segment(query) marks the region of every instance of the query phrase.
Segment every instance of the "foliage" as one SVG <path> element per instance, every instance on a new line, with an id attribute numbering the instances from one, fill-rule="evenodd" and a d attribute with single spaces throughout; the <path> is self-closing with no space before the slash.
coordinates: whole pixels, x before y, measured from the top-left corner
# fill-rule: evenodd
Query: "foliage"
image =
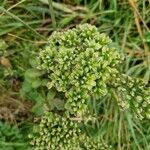
<path id="1" fill-rule="evenodd" d="M 47 85 L 49 89 L 54 88 L 59 92 L 64 92 L 66 102 L 65 107 L 68 113 L 78 116 L 85 115 L 84 113 L 85 111 L 87 115 L 87 105 L 88 101 L 91 97 L 96 98 L 96 96 L 102 97 L 106 95 L 111 87 L 109 84 L 114 83 L 116 87 L 114 89 L 118 87 L 122 95 L 121 96 L 125 97 L 125 106 L 135 111 L 140 118 L 149 117 L 150 113 L 149 105 L 150 95 L 150 88 L 144 88 L 144 84 L 142 84 L 142 81 L 134 80 L 130 77 L 126 77 L 125 75 L 120 75 L 122 74 L 118 68 L 121 61 L 121 57 L 117 51 L 110 45 L 111 41 L 105 34 L 101 34 L 98 32 L 96 27 L 86 24 L 83 25 L 80 25 L 73 29 L 63 32 L 54 32 L 49 39 L 48 45 L 44 50 L 40 52 L 39 57 L 39 66 L 38 68 L 45 72 L 49 81 Z M 137 99 L 135 99 L 135 95 L 137 96 Z M 141 96 L 145 98 L 141 99 Z"/>
<path id="2" fill-rule="evenodd" d="M 46 48 L 41 51 L 38 58 L 39 62 L 38 69 L 44 71 L 44 78 L 48 79 L 47 85 L 48 89 L 57 92 L 54 96 L 56 99 L 59 94 L 61 99 L 65 102 L 64 108 L 66 109 L 61 112 L 65 115 L 59 118 L 55 113 L 59 112 L 54 109 L 52 113 L 48 113 L 45 118 L 42 119 L 40 124 L 37 129 L 33 135 L 31 135 L 32 141 L 31 143 L 35 146 L 36 149 L 56 149 L 60 144 L 59 150 L 61 146 L 63 150 L 64 149 L 81 149 L 80 145 L 80 138 L 87 139 L 86 132 L 81 133 L 80 126 L 73 123 L 71 119 L 72 117 L 79 118 L 83 119 L 83 126 L 86 127 L 87 118 L 94 117 L 94 113 L 89 112 L 89 107 L 88 103 L 94 99 L 98 97 L 106 97 L 110 93 L 116 92 L 116 98 L 119 104 L 124 110 L 128 109 L 134 112 L 136 117 L 138 117 L 141 119 L 145 118 L 149 118 L 150 112 L 149 106 L 150 94 L 150 89 L 145 87 L 141 80 L 132 78 L 121 73 L 119 67 L 121 60 L 122 62 L 121 55 L 111 46 L 111 40 L 104 34 L 100 34 L 95 26 L 92 26 L 88 24 L 82 24 L 84 25 L 79 25 L 75 28 L 67 31 L 61 32 L 54 32 L 50 37 Z M 99 147 L 93 140 L 93 149 L 99 150 L 103 146 Z M 84 145 L 86 150 L 91 148 L 90 143 L 85 141 Z M 39 135 L 38 133 L 40 126 L 41 127 Z M 62 131 L 66 131 L 63 134 Z M 98 118 L 95 119 L 98 121 Z"/>
<path id="3" fill-rule="evenodd" d="M 20 148 L 24 150 L 27 149 L 27 144 L 25 143 L 23 135 L 21 134 L 19 130 L 16 126 L 12 126 L 7 123 L 0 122 L 0 149 L 3 150 L 20 150 Z"/>
<path id="4" fill-rule="evenodd" d="M 39 57 L 40 65 L 39 63 L 39 68 L 47 72 L 49 80 L 48 87 L 49 89 L 53 87 L 56 88 L 57 91 L 65 93 L 66 101 L 65 107 L 72 115 L 77 113 L 80 115 L 87 109 L 85 104 L 90 97 L 89 96 L 101 95 L 102 96 L 107 93 L 106 82 L 110 77 L 110 75 L 114 75 L 117 72 L 116 67 L 119 57 L 117 53 L 113 48 L 109 47 L 110 39 L 104 34 L 99 34 L 96 28 L 87 24 L 83 25 L 80 25 L 73 29 L 65 32 L 57 32 L 53 33 L 49 40 L 48 45 L 44 50 L 40 52 Z"/>
<path id="5" fill-rule="evenodd" d="M 43 85 L 45 81 L 38 88 L 40 76 L 29 80 L 25 72 L 29 69 L 34 75 L 34 70 L 30 70 L 29 68 L 33 67 L 32 60 L 36 57 L 35 55 L 39 53 L 38 50 L 41 49 L 46 42 L 38 33 L 42 35 L 47 39 L 53 30 L 65 30 L 73 27 L 77 24 L 88 22 L 97 26 L 99 32 L 103 32 L 110 36 L 113 41 L 112 45 L 120 52 L 125 52 L 125 60 L 123 64 L 121 64 L 123 73 L 129 75 L 142 78 L 149 88 L 150 74 L 150 56 L 149 49 L 150 45 L 149 38 L 149 26 L 150 22 L 149 15 L 150 8 L 149 5 L 149 1 L 115 0 L 110 1 L 106 0 L 56 0 L 53 1 L 54 13 L 48 7 L 48 0 L 34 0 L 30 1 L 22 0 L 20 1 L 0 0 L 0 92 L 0 106 L 2 101 L 5 104 L 5 98 L 3 95 L 7 96 L 7 100 L 11 102 L 9 106 L 6 110 L 10 108 L 15 111 L 11 96 L 15 100 L 15 104 L 19 103 L 19 107 L 23 105 L 25 111 L 31 109 L 26 104 L 33 106 L 32 111 L 36 117 L 43 114 L 43 112 L 46 108 L 44 102 L 51 106 L 50 110 L 56 109 L 58 111 L 63 110 L 64 104 L 66 102 L 59 98 L 53 98 L 55 91 L 48 91 Z M 122 97 L 118 96 L 119 90 L 102 97 L 98 97 L 90 102 L 89 111 L 95 114 L 98 119 L 97 124 L 91 122 L 89 131 L 95 132 L 116 149 L 123 150 L 142 150 L 140 149 L 149 150 L 150 148 L 150 133 L 149 120 L 139 120 L 126 111 L 121 111 L 118 109 L 117 102 L 113 99 L 117 99 L 118 101 L 125 102 Z M 29 116 L 24 117 L 23 113 L 19 113 L 20 120 L 30 122 L 31 124 L 32 120 Z M 53 28 L 50 16 L 52 13 L 56 20 L 56 28 Z M 0 118 L 3 111 L 8 106 L 3 104 L 0 110 Z M 24 132 L 28 131 L 28 126 L 24 130 Z M 125 91 L 123 95 L 130 93 Z M 18 96 L 21 92 L 22 97 Z M 63 93 L 59 94 L 64 97 Z M 113 88 L 117 88 L 113 84 Z M 137 95 L 140 92 L 136 92 Z M 5 115 L 1 117 L 5 118 Z"/>

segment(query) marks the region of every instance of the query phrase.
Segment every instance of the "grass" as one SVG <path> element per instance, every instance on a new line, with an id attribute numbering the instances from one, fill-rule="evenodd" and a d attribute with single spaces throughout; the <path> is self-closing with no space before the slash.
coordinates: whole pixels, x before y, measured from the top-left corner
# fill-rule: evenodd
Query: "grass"
<path id="1" fill-rule="evenodd" d="M 110 1 L 106 0 L 57 0 L 52 2 L 52 0 L 34 0 L 30 1 L 24 0 L 20 1 L 10 0 L 0 0 L 0 96 L 0 108 L 6 108 L 8 110 L 4 117 L 2 109 L 0 109 L 0 117 L 3 116 L 2 120 L 6 120 L 12 123 L 18 124 L 21 131 L 24 132 L 27 124 L 32 122 L 33 116 L 31 108 L 34 103 L 26 98 L 22 98 L 19 93 L 24 79 L 25 71 L 29 68 L 34 65 L 33 59 L 41 48 L 46 44 L 46 40 L 54 30 L 62 30 L 74 27 L 77 24 L 87 22 L 96 25 L 100 32 L 104 32 L 111 37 L 114 42 L 114 44 L 120 52 L 125 54 L 125 62 L 122 69 L 126 74 L 142 78 L 148 87 L 150 83 L 150 53 L 149 49 L 150 45 L 150 20 L 149 16 L 150 10 L 150 1 L 148 0 L 135 1 L 131 0 L 114 0 Z M 98 132 L 104 139 L 118 150 L 150 150 L 150 129 L 149 122 L 145 120 L 143 122 L 133 118 L 131 114 L 122 112 L 118 108 L 115 102 L 111 99 L 104 100 L 101 101 L 101 103 L 96 105 L 95 111 L 102 111 L 101 121 L 97 124 Z M 19 116 L 15 115 L 13 117 L 13 121 L 9 114 L 14 114 L 14 109 L 18 110 L 18 114 L 21 113 L 23 108 L 28 108 L 23 119 L 18 120 Z M 14 101 L 14 108 L 12 107 L 12 101 Z"/>

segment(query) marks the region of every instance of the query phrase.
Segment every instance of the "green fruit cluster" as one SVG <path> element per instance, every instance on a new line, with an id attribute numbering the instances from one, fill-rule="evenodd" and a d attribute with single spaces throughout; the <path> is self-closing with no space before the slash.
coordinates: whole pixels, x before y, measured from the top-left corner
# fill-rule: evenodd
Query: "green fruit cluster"
<path id="1" fill-rule="evenodd" d="M 102 141 L 94 141 L 85 133 L 79 128 L 80 122 L 78 121 L 74 121 L 69 118 L 65 117 L 49 112 L 48 112 L 42 117 L 40 125 L 34 128 L 34 131 L 32 135 L 29 135 L 30 140 L 31 138 L 31 143 L 35 148 L 35 150 L 92 150 L 98 150 L 109 149 L 109 148 L 106 144 L 101 142 Z"/>

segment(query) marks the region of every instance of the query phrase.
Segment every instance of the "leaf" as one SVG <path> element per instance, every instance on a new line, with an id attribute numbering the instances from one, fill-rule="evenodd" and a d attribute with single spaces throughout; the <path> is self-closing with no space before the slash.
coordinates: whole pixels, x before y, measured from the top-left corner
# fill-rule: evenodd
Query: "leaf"
<path id="1" fill-rule="evenodd" d="M 63 100 L 56 98 L 54 99 L 50 102 L 51 109 L 57 108 L 59 110 L 64 110 L 64 106 L 65 104 Z"/>
<path id="2" fill-rule="evenodd" d="M 34 68 L 36 68 L 38 64 L 38 60 L 37 59 L 33 59 L 33 58 L 29 60 L 30 65 Z"/>
<path id="3" fill-rule="evenodd" d="M 132 136 L 134 141 L 138 148 L 140 147 L 136 136 L 135 134 L 135 130 L 133 125 L 134 125 L 132 117 L 130 113 L 129 112 L 125 112 L 125 113 L 127 120 L 128 126 L 128 130 L 130 130 Z"/>
<path id="4" fill-rule="evenodd" d="M 42 73 L 36 69 L 28 69 L 25 73 L 25 78 L 29 79 L 27 78 L 31 79 L 34 79 L 42 75 Z"/>
<path id="5" fill-rule="evenodd" d="M 98 132 L 96 128 L 93 128 L 93 126 L 88 124 L 86 124 L 86 127 L 85 125 L 87 133 L 91 136 L 93 136 L 91 137 L 97 136 Z"/>
<path id="6" fill-rule="evenodd" d="M 22 87 L 20 91 L 20 95 L 23 97 L 29 92 L 32 90 L 31 84 L 29 82 L 25 81 L 24 81 L 22 85 Z"/>
<path id="7" fill-rule="evenodd" d="M 42 101 L 38 101 L 32 108 L 32 112 L 37 115 L 41 116 L 44 112 L 44 103 Z"/>
<path id="8" fill-rule="evenodd" d="M 70 16 L 66 16 L 66 18 L 62 19 L 60 22 L 61 27 L 63 27 L 70 23 L 74 18 L 75 20 L 76 15 L 77 14 Z"/>
<path id="9" fill-rule="evenodd" d="M 40 79 L 36 79 L 38 80 L 34 80 L 32 83 L 32 87 L 35 89 L 41 86 L 42 82 Z"/>
<path id="10" fill-rule="evenodd" d="M 53 2 L 53 7 L 57 9 L 66 13 L 73 13 L 72 9 L 71 9 L 64 4 L 60 3 Z M 48 0 L 38 0 L 45 4 L 48 4 Z"/>
<path id="11" fill-rule="evenodd" d="M 49 90 L 49 91 L 47 95 L 47 100 L 50 101 L 53 99 L 54 99 L 54 98 L 56 94 L 57 93 L 53 90 Z"/>
<path id="12" fill-rule="evenodd" d="M 42 82 L 42 86 L 47 86 L 47 85 L 49 81 L 48 79 L 44 79 L 40 82 Z"/>
<path id="13" fill-rule="evenodd" d="M 147 70 L 144 76 L 144 80 L 147 84 L 150 79 L 150 71 L 148 70 Z"/>
<path id="14" fill-rule="evenodd" d="M 148 43 L 150 43 L 150 32 L 146 32 L 146 34 L 144 36 L 144 41 Z"/>
<path id="15" fill-rule="evenodd" d="M 132 67 L 128 70 L 126 74 L 129 75 L 131 75 L 135 73 L 135 70 L 136 72 L 138 68 L 142 68 L 140 69 L 142 70 L 144 66 L 143 64 L 140 64 L 136 65 Z"/>
<path id="16" fill-rule="evenodd" d="M 35 90 L 33 90 L 28 93 L 28 97 L 32 100 L 36 102 L 39 102 L 40 101 L 44 103 L 44 96 L 43 98 L 42 94 Z"/>
<path id="17" fill-rule="evenodd" d="M 4 40 L 0 39 L 0 50 L 6 50 L 8 46 Z"/>
<path id="18" fill-rule="evenodd" d="M 11 68 L 12 67 L 10 62 L 8 58 L 4 57 L 2 57 L 0 61 L 1 64 L 7 68 Z"/>

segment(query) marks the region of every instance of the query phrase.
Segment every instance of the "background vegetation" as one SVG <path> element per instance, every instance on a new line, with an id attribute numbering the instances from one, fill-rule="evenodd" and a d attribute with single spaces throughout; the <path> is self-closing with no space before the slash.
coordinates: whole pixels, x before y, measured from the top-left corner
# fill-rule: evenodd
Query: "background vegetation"
<path id="1" fill-rule="evenodd" d="M 150 53 L 149 49 L 150 45 L 150 0 L 69 0 L 57 0 L 53 1 L 53 9 L 51 9 L 51 0 L 0 0 L 0 150 L 32 149 L 28 145 L 27 136 L 34 122 L 36 122 L 45 108 L 42 102 L 47 98 L 40 94 L 45 89 L 39 88 L 41 84 L 37 77 L 41 76 L 36 72 L 32 72 L 31 68 L 37 63 L 34 60 L 40 49 L 44 47 L 46 43 L 46 40 L 54 30 L 63 30 L 74 27 L 75 25 L 86 22 L 97 26 L 100 32 L 104 32 L 111 37 L 119 52 L 125 54 L 125 62 L 122 68 L 123 72 L 129 75 L 142 78 L 148 87 L 150 84 Z M 150 124 L 148 120 L 139 121 L 134 119 L 131 114 L 122 112 L 118 108 L 115 101 L 109 98 L 100 102 L 97 106 L 100 106 L 103 111 L 100 117 L 99 130 L 100 136 L 103 138 L 117 150 L 150 150 Z M 95 132 L 93 126 L 88 130 Z M 30 82 L 30 86 L 27 84 L 25 78 Z"/>

